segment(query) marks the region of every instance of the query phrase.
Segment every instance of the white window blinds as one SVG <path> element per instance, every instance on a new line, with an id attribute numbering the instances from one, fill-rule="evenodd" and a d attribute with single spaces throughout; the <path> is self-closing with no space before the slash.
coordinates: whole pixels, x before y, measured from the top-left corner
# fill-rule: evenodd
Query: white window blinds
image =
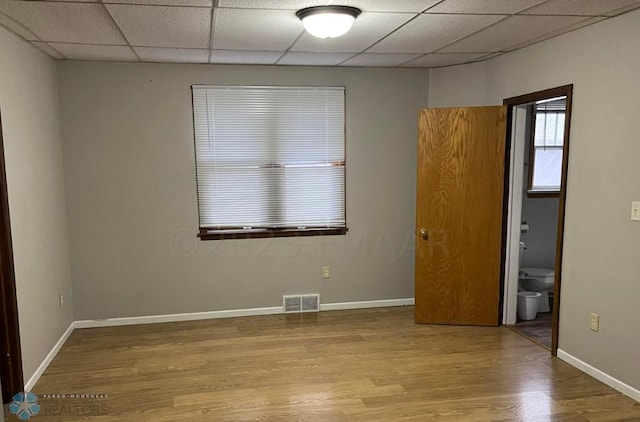
<path id="1" fill-rule="evenodd" d="M 192 86 L 193 100 L 199 219 L 201 231 L 232 230 L 337 228 L 345 227 L 345 176 L 344 87 L 264 87 Z"/>

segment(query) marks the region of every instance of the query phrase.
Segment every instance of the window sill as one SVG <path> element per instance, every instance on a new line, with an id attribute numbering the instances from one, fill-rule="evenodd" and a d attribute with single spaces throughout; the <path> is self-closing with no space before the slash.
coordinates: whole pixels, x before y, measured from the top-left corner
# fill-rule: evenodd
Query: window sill
<path id="1" fill-rule="evenodd" d="M 346 235 L 348 228 L 314 228 L 312 229 L 266 229 L 244 230 L 228 230 L 208 231 L 202 228 L 198 236 L 201 240 L 243 239 L 262 238 L 293 237 L 319 236 L 338 235 Z"/>
<path id="2" fill-rule="evenodd" d="M 542 190 L 528 190 L 527 192 L 527 196 L 531 198 L 548 198 L 559 197 L 561 191 L 557 190 L 544 191 Z"/>

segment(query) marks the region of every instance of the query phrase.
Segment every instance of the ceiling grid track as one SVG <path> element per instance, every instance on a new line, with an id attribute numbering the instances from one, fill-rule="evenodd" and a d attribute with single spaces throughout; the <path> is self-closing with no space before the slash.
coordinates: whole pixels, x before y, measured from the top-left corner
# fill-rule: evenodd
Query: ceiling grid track
<path id="1" fill-rule="evenodd" d="M 215 24 L 217 16 L 217 12 L 219 5 L 219 0 L 212 0 L 212 5 L 210 25 L 209 47 L 207 63 L 211 63 L 213 58 L 214 38 L 214 34 Z"/>
<path id="2" fill-rule="evenodd" d="M 17 37 L 23 40 L 28 43 L 39 42 L 48 45 L 46 46 L 59 55 L 62 59 L 66 60 L 68 58 L 59 51 L 53 47 L 46 41 L 43 40 L 34 33 L 28 28 L 20 22 L 8 15 L 0 11 L 0 15 L 9 20 L 20 27 L 25 31 L 31 33 L 38 41 L 30 40 L 25 38 L 15 30 L 1 23 L 0 22 L 0 27 L 4 28 L 8 31 L 12 33 Z M 38 49 L 48 55 L 46 52 L 34 45 Z"/>
<path id="3" fill-rule="evenodd" d="M 140 62 L 141 60 L 138 54 L 131 44 L 126 36 L 109 10 L 103 2 L 102 0 L 97 0 L 98 2 L 106 13 L 113 24 L 124 40 L 126 44 L 129 48 L 138 61 Z"/>
<path id="4" fill-rule="evenodd" d="M 291 50 L 299 40 L 304 34 L 306 30 L 302 30 L 299 34 L 290 45 L 282 54 L 273 64 L 277 65 Z"/>

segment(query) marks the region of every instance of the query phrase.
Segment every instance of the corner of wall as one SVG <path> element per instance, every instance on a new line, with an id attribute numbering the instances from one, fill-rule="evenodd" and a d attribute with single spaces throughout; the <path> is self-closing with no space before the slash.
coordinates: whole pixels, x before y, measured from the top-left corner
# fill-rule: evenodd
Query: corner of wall
<path id="1" fill-rule="evenodd" d="M 70 277 L 70 265 L 65 194 L 64 190 L 60 124 L 60 114 L 55 63 L 52 59 L 4 29 L 0 29 L 0 50 L 3 56 L 3 64 L 0 68 L 0 98 L 3 117 L 3 131 L 15 274 L 24 379 L 30 379 L 42 361 L 73 321 L 73 310 Z M 60 292 L 65 296 L 65 304 L 60 304 Z"/>

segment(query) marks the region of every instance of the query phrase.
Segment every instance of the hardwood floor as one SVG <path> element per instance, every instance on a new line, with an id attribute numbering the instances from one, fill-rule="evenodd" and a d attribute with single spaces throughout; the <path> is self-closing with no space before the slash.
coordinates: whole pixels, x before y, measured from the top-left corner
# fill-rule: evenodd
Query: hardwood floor
<path id="1" fill-rule="evenodd" d="M 550 350 L 552 345 L 552 312 L 547 312 L 545 313 L 538 313 L 534 320 L 524 321 L 519 320 L 515 325 L 510 325 L 509 328 L 521 334 L 542 345 Z"/>
<path id="2" fill-rule="evenodd" d="M 110 422 L 121 421 L 523 421 L 640 421 L 640 405 L 563 362 L 551 357 L 549 352 L 505 328 L 462 327 L 417 325 L 413 323 L 413 307 L 326 312 L 300 315 L 281 315 L 135 326 L 76 330 L 35 387 L 42 409 L 33 421 L 59 421 L 90 420 Z M 87 399 L 44 398 L 46 394 L 106 394 L 109 398 Z"/>

